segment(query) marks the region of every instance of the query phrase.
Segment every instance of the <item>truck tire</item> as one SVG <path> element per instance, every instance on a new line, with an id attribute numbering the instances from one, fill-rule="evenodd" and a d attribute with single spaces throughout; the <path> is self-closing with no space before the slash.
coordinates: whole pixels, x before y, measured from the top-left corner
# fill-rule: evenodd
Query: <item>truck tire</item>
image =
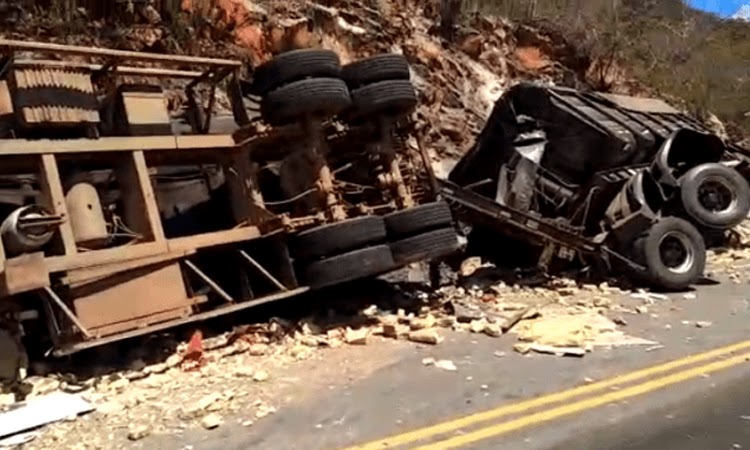
<path id="1" fill-rule="evenodd" d="M 384 216 L 385 224 L 389 236 L 394 237 L 406 237 L 414 235 L 424 231 L 428 231 L 433 229 L 451 225 L 453 219 L 451 211 L 447 203 L 441 201 L 437 201 L 394 212 Z"/>
<path id="2" fill-rule="evenodd" d="M 269 124 L 278 126 L 285 125 L 307 116 L 329 117 L 335 115 L 350 105 L 351 100 L 345 83 L 339 79 L 331 78 L 315 78 L 290 83 L 269 93 L 261 102 L 261 115 Z"/>
<path id="3" fill-rule="evenodd" d="M 729 229 L 741 223 L 747 216 L 750 211 L 750 188 L 747 182 L 740 173 L 733 169 L 718 163 L 707 163 L 692 168 L 679 179 L 682 206 L 687 216 L 701 226 L 713 229 Z"/>
<path id="4" fill-rule="evenodd" d="M 360 249 L 311 263 L 302 270 L 302 280 L 315 290 L 321 288 L 359 279 L 380 275 L 395 269 L 396 265 L 394 261 L 389 247 L 385 245 L 381 245 Z"/>
<path id="5" fill-rule="evenodd" d="M 386 237 L 386 228 L 382 218 L 374 216 L 364 216 L 313 228 L 302 232 L 295 236 L 291 243 L 291 250 L 293 258 L 300 260 L 309 260 L 327 257 L 340 254 L 370 245 L 384 242 Z"/>
<path id="6" fill-rule="evenodd" d="M 458 235 L 453 228 L 442 228 L 397 241 L 389 245 L 390 246 L 394 261 L 399 265 L 403 265 L 445 256 L 459 249 Z"/>
<path id="7" fill-rule="evenodd" d="M 363 87 L 351 91 L 352 107 L 349 117 L 355 120 L 376 115 L 397 116 L 405 115 L 413 111 L 417 104 L 417 99 L 416 92 L 410 81 L 406 80 L 388 80 L 367 85 Z"/>
<path id="8" fill-rule="evenodd" d="M 309 49 L 300 49 L 281 53 L 274 58 L 262 64 L 255 69 L 253 74 L 252 93 L 259 96 L 265 96 L 270 92 L 286 84 L 308 78 L 326 77 L 339 78 L 341 71 L 340 59 L 337 54 L 331 50 Z"/>
<path id="9" fill-rule="evenodd" d="M 352 90 L 372 83 L 389 80 L 410 80 L 410 74 L 409 64 L 404 56 L 399 54 L 381 54 L 372 57 L 353 62 L 342 67 L 341 73 L 341 77 Z"/>
<path id="10" fill-rule="evenodd" d="M 642 275 L 647 283 L 666 290 L 681 290 L 685 289 L 695 282 L 704 272 L 706 260 L 706 249 L 703 237 L 697 229 L 686 220 L 675 217 L 664 217 L 655 222 L 650 228 L 633 242 L 634 261 L 645 267 L 645 271 Z"/>

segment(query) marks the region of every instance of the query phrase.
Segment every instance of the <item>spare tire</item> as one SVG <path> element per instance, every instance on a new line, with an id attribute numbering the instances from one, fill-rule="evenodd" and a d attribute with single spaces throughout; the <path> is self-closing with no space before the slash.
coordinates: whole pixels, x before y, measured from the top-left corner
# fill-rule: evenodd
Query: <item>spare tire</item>
<path id="1" fill-rule="evenodd" d="M 336 78 L 340 77 L 341 67 L 339 57 L 335 52 L 329 50 L 311 49 L 300 49 L 282 53 L 257 67 L 253 72 L 252 93 L 259 96 L 264 96 L 268 93 L 286 84 L 307 78 L 328 77 Z"/>
<path id="2" fill-rule="evenodd" d="M 706 249 L 704 239 L 698 230 L 690 223 L 683 219 L 675 217 L 663 217 L 656 222 L 633 242 L 633 260 L 646 268 L 642 275 L 649 284 L 667 290 L 682 290 L 687 288 L 696 281 L 704 272 L 706 260 Z"/>
<path id="3" fill-rule="evenodd" d="M 368 58 L 353 62 L 344 66 L 341 71 L 341 77 L 351 89 L 355 89 L 365 85 L 377 82 L 389 80 L 410 80 L 410 74 L 409 64 L 403 55 L 397 54 L 382 54 Z"/>
<path id="4" fill-rule="evenodd" d="M 366 216 L 346 220 L 317 227 L 304 231 L 295 236 L 291 242 L 290 250 L 294 259 L 307 260 L 321 258 L 339 254 L 352 250 L 374 244 L 384 242 L 386 237 L 386 231 L 383 218 L 375 216 Z"/>
<path id="5" fill-rule="evenodd" d="M 348 90 L 344 82 L 339 79 L 331 78 L 314 78 L 290 83 L 269 93 L 263 100 L 261 104 L 261 115 L 269 124 L 277 126 L 285 125 L 307 116 L 322 117 L 330 117 L 337 114 L 348 106 L 351 102 Z"/>
<path id="6" fill-rule="evenodd" d="M 706 163 L 692 168 L 679 179 L 682 206 L 687 216 L 701 226 L 713 229 L 729 229 L 741 223 L 750 212 L 750 187 L 740 173 L 733 169 L 718 163 Z"/>

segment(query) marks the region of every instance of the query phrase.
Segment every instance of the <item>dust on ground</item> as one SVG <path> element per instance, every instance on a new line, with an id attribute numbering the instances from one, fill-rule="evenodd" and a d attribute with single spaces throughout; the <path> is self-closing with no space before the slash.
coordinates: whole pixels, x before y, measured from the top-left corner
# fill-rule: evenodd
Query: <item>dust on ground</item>
<path id="1" fill-rule="evenodd" d="M 516 341 L 515 351 L 581 356 L 600 348 L 627 345 L 651 346 L 656 343 L 625 334 L 626 315 L 647 313 L 648 304 L 658 300 L 658 295 L 615 287 L 607 283 L 587 284 L 563 278 L 554 278 L 524 286 L 494 279 L 485 270 L 493 268 L 480 261 L 486 272 L 471 271 L 466 264 L 459 282 L 467 288 L 449 285 L 433 290 L 411 284 L 393 288 L 389 299 L 372 304 L 349 305 L 358 311 L 347 315 L 333 310 L 296 320 L 274 318 L 264 323 L 237 326 L 216 336 L 204 338 L 200 330 L 174 348 L 167 342 L 175 337 L 155 337 L 141 359 L 137 352 L 119 367 L 107 367 L 90 375 L 61 372 L 28 378 L 31 398 L 54 391 L 77 392 L 97 409 L 92 413 L 45 427 L 25 449 L 70 448 L 77 449 L 120 448 L 134 443 L 148 449 L 149 436 L 179 434 L 193 428 L 216 429 L 228 423 L 250 426 L 323 390 L 339 391 L 349 383 L 366 377 L 401 358 L 404 350 L 414 345 L 439 346 L 450 333 L 473 333 Z"/>

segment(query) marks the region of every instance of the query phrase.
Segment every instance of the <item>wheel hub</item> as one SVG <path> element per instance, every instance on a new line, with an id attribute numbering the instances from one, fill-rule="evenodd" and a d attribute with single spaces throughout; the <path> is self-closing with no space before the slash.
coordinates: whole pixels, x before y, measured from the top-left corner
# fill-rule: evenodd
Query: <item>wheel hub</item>
<path id="1" fill-rule="evenodd" d="M 663 263 L 671 272 L 681 274 L 688 272 L 694 263 L 695 255 L 695 250 L 688 236 L 680 232 L 672 231 L 664 235 L 659 243 L 659 251 L 660 257 Z"/>
<path id="2" fill-rule="evenodd" d="M 728 211 L 735 207 L 737 199 L 732 188 L 723 178 L 715 177 L 707 177 L 701 184 L 698 189 L 698 199 L 700 204 L 706 209 L 712 212 L 717 213 Z"/>

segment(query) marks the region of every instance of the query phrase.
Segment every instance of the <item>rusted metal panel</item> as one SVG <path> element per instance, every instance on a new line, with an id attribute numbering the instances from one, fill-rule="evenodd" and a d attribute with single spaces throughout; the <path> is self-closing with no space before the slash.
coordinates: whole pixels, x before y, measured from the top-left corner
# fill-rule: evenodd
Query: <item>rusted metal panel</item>
<path id="1" fill-rule="evenodd" d="M 168 262 L 173 262 L 196 252 L 184 251 L 171 253 L 104 265 L 73 270 L 69 271 L 60 279 L 61 283 L 69 286 L 73 288 L 100 281 L 119 273 Z"/>
<path id="2" fill-rule="evenodd" d="M 131 126 L 138 125 L 170 124 L 170 119 L 169 114 L 163 93 L 141 92 L 123 92 L 122 95 L 123 104 L 127 117 L 128 122 Z"/>
<path id="3" fill-rule="evenodd" d="M 105 280 L 70 290 L 75 312 L 79 319 L 89 331 L 96 335 L 102 336 L 145 326 L 161 321 L 174 319 L 188 315 L 194 302 L 187 295 L 179 263 L 169 263 L 164 265 L 133 270 L 116 274 Z"/>
<path id="4" fill-rule="evenodd" d="M 303 287 L 292 290 L 284 291 L 269 295 L 253 300 L 230 304 L 214 309 L 183 318 L 160 323 L 139 329 L 133 329 L 116 335 L 93 340 L 74 343 L 55 350 L 53 355 L 60 356 L 74 353 L 85 349 L 108 344 L 117 341 L 147 334 L 189 323 L 196 322 L 237 312 L 246 309 L 275 301 L 300 295 L 309 291 L 309 287 Z M 195 299 L 195 303 L 200 303 L 200 297 Z"/>
<path id="5" fill-rule="evenodd" d="M 38 289 L 41 289 L 50 286 L 50 280 L 42 251 L 37 253 L 26 254 L 6 260 L 4 270 L 2 273 L 0 289 L 3 295 L 12 295 Z"/>
<path id="6" fill-rule="evenodd" d="M 144 258 L 168 253 L 167 242 L 148 242 L 135 244 L 125 247 L 115 247 L 82 253 L 48 257 L 46 258 L 48 270 L 52 273 L 121 262 L 127 261 L 140 258 Z"/>
<path id="7" fill-rule="evenodd" d="M 97 139 L 80 139 L 58 140 L 42 139 L 33 141 L 29 140 L 7 139 L 0 140 L 0 155 L 28 155 L 52 153 L 85 153 L 144 150 L 156 151 L 161 150 L 173 150 L 177 148 L 175 136 L 151 136 L 147 137 L 105 137 Z"/>

